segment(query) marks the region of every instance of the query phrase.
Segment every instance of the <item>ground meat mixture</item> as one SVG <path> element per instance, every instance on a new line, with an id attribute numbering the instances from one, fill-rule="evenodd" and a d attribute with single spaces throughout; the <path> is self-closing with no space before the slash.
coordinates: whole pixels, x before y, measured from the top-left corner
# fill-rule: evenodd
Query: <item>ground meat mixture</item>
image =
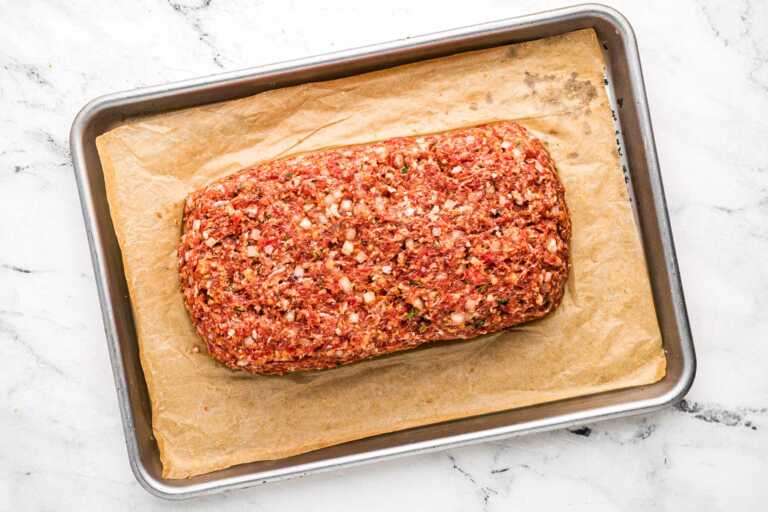
<path id="1" fill-rule="evenodd" d="M 568 255 L 571 225 L 556 168 L 543 144 L 515 122 L 503 122 L 426 136 L 397 138 L 377 143 L 328 150 L 262 163 L 229 176 L 191 194 L 186 200 L 181 241 L 178 254 L 181 289 L 193 323 L 213 358 L 231 368 L 264 374 L 323 369 L 415 347 L 429 341 L 472 338 L 545 316 L 560 303 L 568 273 Z"/>

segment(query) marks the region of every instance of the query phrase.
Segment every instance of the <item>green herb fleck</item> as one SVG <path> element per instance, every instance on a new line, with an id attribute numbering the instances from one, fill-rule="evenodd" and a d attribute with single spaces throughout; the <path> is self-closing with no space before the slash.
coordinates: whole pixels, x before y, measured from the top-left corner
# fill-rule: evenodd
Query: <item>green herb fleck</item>
<path id="1" fill-rule="evenodd" d="M 497 302 L 497 304 L 503 306 L 509 303 L 509 299 L 498 299 Z"/>
<path id="2" fill-rule="evenodd" d="M 420 323 L 418 329 L 419 333 L 424 333 L 428 328 L 428 324 L 426 323 Z"/>
<path id="3" fill-rule="evenodd" d="M 477 291 L 478 291 L 481 293 L 485 292 L 487 289 L 489 285 L 486 283 L 487 284 L 483 284 L 476 287 Z"/>
<path id="4" fill-rule="evenodd" d="M 286 174 L 285 177 L 289 179 L 293 177 L 294 175 L 294 174 L 290 172 Z"/>
<path id="5" fill-rule="evenodd" d="M 476 319 L 473 323 L 473 326 L 476 328 L 480 328 L 484 326 L 486 321 L 484 320 L 486 319 L 478 318 L 480 319 Z"/>
<path id="6" fill-rule="evenodd" d="M 404 165 L 401 169 L 400 172 L 403 174 L 407 174 L 409 170 L 409 166 L 408 165 Z"/>
<path id="7" fill-rule="evenodd" d="M 406 315 L 407 319 L 411 319 L 415 317 L 417 313 L 417 311 L 415 308 L 411 308 Z"/>

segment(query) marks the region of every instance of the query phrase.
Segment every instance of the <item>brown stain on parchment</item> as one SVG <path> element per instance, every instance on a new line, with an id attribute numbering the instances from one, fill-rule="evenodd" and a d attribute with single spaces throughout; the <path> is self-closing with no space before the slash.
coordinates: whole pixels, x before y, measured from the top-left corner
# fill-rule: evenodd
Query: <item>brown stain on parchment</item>
<path id="1" fill-rule="evenodd" d="M 525 70 L 523 82 L 529 89 L 531 95 L 536 97 L 541 101 L 550 105 L 573 104 L 583 108 L 589 108 L 590 103 L 598 96 L 596 86 L 589 79 L 579 79 L 579 74 L 573 71 L 563 83 L 561 78 L 553 74 L 543 74 Z"/>
<path id="2" fill-rule="evenodd" d="M 567 98 L 578 100 L 582 105 L 586 106 L 597 97 L 597 90 L 594 84 L 588 80 L 579 80 L 577 72 L 572 72 L 570 76 L 564 85 L 563 90 Z"/>

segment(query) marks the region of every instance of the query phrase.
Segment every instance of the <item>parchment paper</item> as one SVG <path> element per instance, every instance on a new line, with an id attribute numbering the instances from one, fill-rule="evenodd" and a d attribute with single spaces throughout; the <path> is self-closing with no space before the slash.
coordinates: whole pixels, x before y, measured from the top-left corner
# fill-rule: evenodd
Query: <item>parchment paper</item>
<path id="1" fill-rule="evenodd" d="M 97 139 L 112 217 L 120 244 L 139 338 L 141 359 L 151 400 L 154 433 L 159 446 L 165 478 L 183 478 L 250 461 L 280 458 L 372 435 L 450 419 L 653 382 L 663 378 L 666 365 L 641 248 L 618 158 L 609 104 L 603 86 L 603 61 L 595 32 L 586 29 L 558 37 L 453 56 L 329 82 L 304 85 L 266 92 L 252 97 L 128 121 Z M 179 289 L 175 253 L 180 233 L 180 218 L 185 195 L 204 184 L 262 160 L 323 148 L 452 129 L 499 120 L 518 120 L 546 143 L 559 169 L 573 221 L 572 269 L 562 306 L 544 320 L 468 342 L 444 343 L 328 371 L 277 377 L 255 377 L 231 371 L 212 362 L 190 324 Z"/>

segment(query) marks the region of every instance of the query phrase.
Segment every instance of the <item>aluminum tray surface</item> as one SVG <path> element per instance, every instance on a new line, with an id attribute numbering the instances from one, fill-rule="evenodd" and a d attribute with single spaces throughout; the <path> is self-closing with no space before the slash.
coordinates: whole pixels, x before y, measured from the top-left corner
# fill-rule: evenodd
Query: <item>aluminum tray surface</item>
<path id="1" fill-rule="evenodd" d="M 131 468 L 143 488 L 162 498 L 180 499 L 379 460 L 633 414 L 648 413 L 676 402 L 688 391 L 695 373 L 695 357 L 663 192 L 635 37 L 627 20 L 615 10 L 599 5 L 581 5 L 267 66 L 104 96 L 87 104 L 74 120 L 69 141 L 82 205 Z M 667 376 L 658 383 L 441 423 L 372 437 L 280 460 L 248 463 L 185 480 L 163 480 L 157 447 L 152 435 L 149 401 L 138 354 L 136 337 L 119 248 L 110 218 L 95 138 L 125 118 L 244 97 L 263 91 L 310 81 L 327 80 L 455 53 L 551 36 L 585 28 L 594 28 L 605 49 L 609 97 L 614 99 L 619 139 L 646 258 L 658 319 L 668 360 Z"/>

